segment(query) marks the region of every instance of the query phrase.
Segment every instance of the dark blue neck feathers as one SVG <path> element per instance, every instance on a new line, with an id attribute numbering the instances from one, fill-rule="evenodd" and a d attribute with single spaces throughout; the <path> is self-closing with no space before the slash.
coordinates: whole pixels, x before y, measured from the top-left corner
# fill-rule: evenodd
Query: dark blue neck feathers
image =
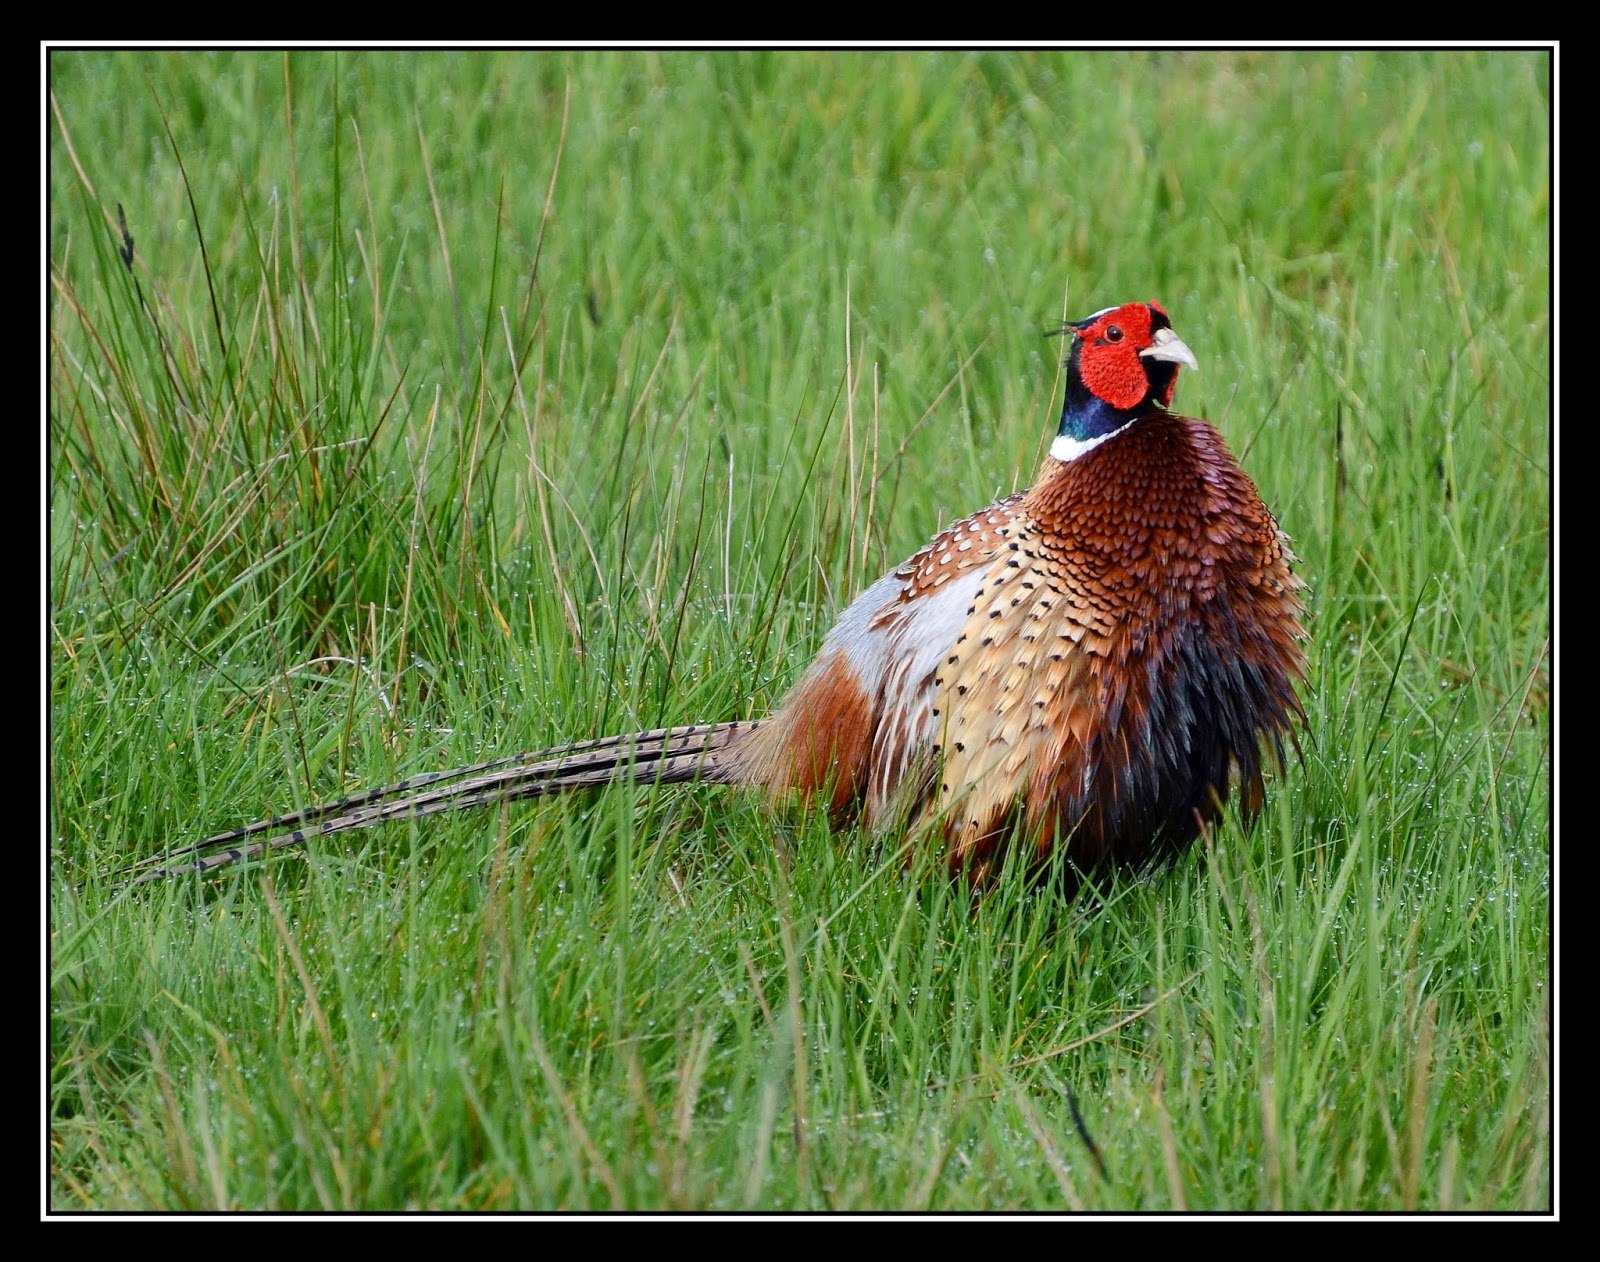
<path id="1" fill-rule="evenodd" d="M 1058 434 L 1080 442 L 1102 437 L 1123 427 L 1136 417 L 1143 408 L 1117 409 L 1095 396 L 1077 376 L 1070 375 Z"/>
<path id="2" fill-rule="evenodd" d="M 1096 439 L 1118 430 L 1152 409 L 1161 410 L 1160 400 L 1169 396 L 1178 365 L 1157 360 L 1142 360 L 1149 384 L 1142 398 L 1133 407 L 1119 408 L 1094 393 L 1084 381 L 1080 363 L 1083 344 L 1075 341 L 1067 363 L 1067 384 L 1058 435 L 1080 442 Z"/>

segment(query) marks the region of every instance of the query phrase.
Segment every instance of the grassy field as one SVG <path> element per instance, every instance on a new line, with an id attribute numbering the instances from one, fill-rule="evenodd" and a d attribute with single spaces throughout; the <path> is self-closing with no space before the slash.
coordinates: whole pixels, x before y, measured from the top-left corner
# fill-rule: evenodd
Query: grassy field
<path id="1" fill-rule="evenodd" d="M 48 1205 L 72 1209 L 1539 1210 L 1551 1209 L 1551 63 L 1543 53 L 90 53 L 50 57 L 48 284 L 49 749 Z M 1056 423 L 1062 317 L 1157 297 L 1200 360 L 1176 403 L 1219 424 L 1293 539 L 1312 593 L 1304 755 L 1276 776 L 1255 829 L 1230 821 L 1175 870 L 1067 897 L 1010 873 L 979 903 L 883 840 L 712 788 L 619 789 L 357 832 L 220 876 L 116 893 L 113 872 L 163 845 L 407 775 L 609 731 L 760 714 L 774 705 L 850 596 L 952 519 L 1031 481 Z"/>

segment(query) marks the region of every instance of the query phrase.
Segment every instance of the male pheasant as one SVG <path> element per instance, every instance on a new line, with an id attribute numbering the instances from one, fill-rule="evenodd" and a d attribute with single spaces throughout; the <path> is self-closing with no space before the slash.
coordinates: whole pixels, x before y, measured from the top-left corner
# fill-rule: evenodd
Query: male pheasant
<path id="1" fill-rule="evenodd" d="M 861 816 L 870 828 L 904 823 L 942 847 L 952 868 L 981 882 L 1016 836 L 1045 858 L 1059 845 L 1080 870 L 1111 862 L 1143 866 L 1192 843 L 1238 784 L 1247 816 L 1260 808 L 1264 754 L 1278 755 L 1301 711 L 1294 688 L 1303 678 L 1301 605 L 1285 536 L 1212 425 L 1169 412 L 1180 365 L 1198 366 L 1159 303 L 1111 307 L 1070 325 L 1065 397 L 1058 435 L 1035 485 L 954 524 L 854 599 L 778 710 L 764 720 L 688 726 L 582 742 L 411 779 L 234 830 L 146 861 L 134 882 L 211 869 L 309 839 L 387 820 L 632 778 L 642 781 L 731 783 L 823 801 L 838 821 Z"/>

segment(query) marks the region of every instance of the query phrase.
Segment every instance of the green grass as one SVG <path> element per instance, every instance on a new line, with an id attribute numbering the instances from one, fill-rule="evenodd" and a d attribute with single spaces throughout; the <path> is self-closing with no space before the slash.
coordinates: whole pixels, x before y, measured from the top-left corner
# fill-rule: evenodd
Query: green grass
<path id="1" fill-rule="evenodd" d="M 52 55 L 49 143 L 50 1204 L 57 1209 L 540 1208 L 1550 1210 L 1550 61 L 1544 53 L 299 54 L 94 52 Z M 116 894 L 112 872 L 173 842 L 404 775 L 608 731 L 759 714 L 774 705 L 850 596 L 952 519 L 1030 481 L 1054 426 L 1061 317 L 1155 296 L 1201 359 L 1177 403 L 1218 423 L 1292 536 L 1311 590 L 1308 728 L 1253 831 L 1229 822 L 1175 870 L 1069 899 L 1010 874 L 980 902 L 871 837 L 716 789 L 620 790 L 357 832 L 220 877 Z M 118 256 L 117 203 L 136 242 L 131 271 Z"/>

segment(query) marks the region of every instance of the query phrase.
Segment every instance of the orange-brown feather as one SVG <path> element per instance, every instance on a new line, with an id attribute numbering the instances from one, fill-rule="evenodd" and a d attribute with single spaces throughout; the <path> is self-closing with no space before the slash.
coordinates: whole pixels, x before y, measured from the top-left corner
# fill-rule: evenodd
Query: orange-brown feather
<path id="1" fill-rule="evenodd" d="M 827 792 L 830 812 L 837 818 L 848 817 L 866 779 L 873 727 L 873 706 L 858 672 L 852 669 L 842 652 L 836 649 L 822 653 L 794 688 L 783 705 L 739 750 L 741 781 L 763 785 L 774 793 L 796 791 L 808 799 Z"/>

